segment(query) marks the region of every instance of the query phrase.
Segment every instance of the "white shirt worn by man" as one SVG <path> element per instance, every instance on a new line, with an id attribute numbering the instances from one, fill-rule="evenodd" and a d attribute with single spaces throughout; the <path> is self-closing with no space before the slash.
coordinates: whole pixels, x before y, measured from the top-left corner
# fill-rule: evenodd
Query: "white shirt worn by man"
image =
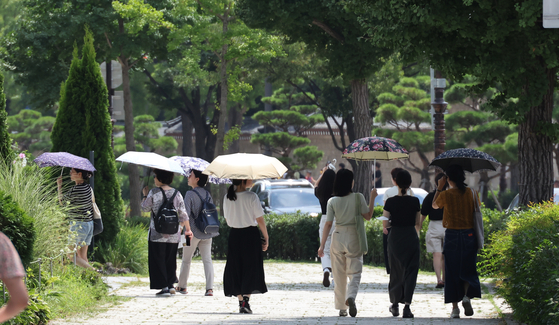
<path id="1" fill-rule="evenodd" d="M 394 196 L 398 195 L 399 188 L 398 186 L 394 186 L 385 191 L 383 198 L 384 203 L 386 203 L 387 199 Z M 407 195 L 414 196 L 414 194 L 410 187 L 409 189 L 408 187 Z"/>
<path id="2" fill-rule="evenodd" d="M 236 192 L 237 197 L 236 201 L 231 201 L 225 195 L 223 203 L 223 214 L 229 227 L 234 228 L 245 228 L 253 226 L 257 226 L 256 218 L 264 216 L 264 213 L 260 201 L 256 193 L 250 191 Z"/>

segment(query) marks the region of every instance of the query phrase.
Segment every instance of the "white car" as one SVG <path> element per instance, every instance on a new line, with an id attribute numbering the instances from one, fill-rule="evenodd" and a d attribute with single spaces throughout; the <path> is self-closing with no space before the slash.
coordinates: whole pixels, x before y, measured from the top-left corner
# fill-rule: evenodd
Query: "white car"
<path id="1" fill-rule="evenodd" d="M 517 211 L 519 206 L 519 194 L 517 194 L 513 199 L 506 210 L 504 211 L 508 213 L 513 211 Z M 555 205 L 559 204 L 559 188 L 554 188 L 554 192 L 553 199 Z"/>
<path id="2" fill-rule="evenodd" d="M 377 188 L 378 195 L 375 200 L 375 206 L 384 206 L 384 196 L 385 192 L 391 187 L 384 187 L 382 188 Z M 415 188 L 411 187 L 412 192 L 413 190 L 414 196 L 418 198 L 420 202 L 420 204 L 422 204 L 424 199 L 429 193 L 423 189 L 421 188 Z"/>

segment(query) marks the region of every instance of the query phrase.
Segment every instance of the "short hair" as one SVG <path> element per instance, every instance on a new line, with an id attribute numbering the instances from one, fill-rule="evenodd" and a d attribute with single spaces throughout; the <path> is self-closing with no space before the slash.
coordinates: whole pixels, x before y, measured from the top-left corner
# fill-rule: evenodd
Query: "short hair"
<path id="1" fill-rule="evenodd" d="M 204 187 L 206 184 L 208 180 L 208 175 L 203 174 L 201 171 L 192 169 L 192 171 L 197 179 L 198 177 L 199 179 L 197 185 L 200 187 Z"/>
<path id="2" fill-rule="evenodd" d="M 170 185 L 172 182 L 174 177 L 174 173 L 172 172 L 158 169 L 154 169 L 153 171 L 159 182 L 160 182 L 166 185 Z"/>
<path id="3" fill-rule="evenodd" d="M 76 173 L 81 173 L 82 177 L 83 180 L 85 181 L 89 180 L 89 179 L 92 175 L 93 174 L 89 171 L 75 168 L 72 169 L 74 169 Z"/>
<path id="4" fill-rule="evenodd" d="M 395 180 L 397 175 L 400 171 L 404 170 L 403 168 L 397 167 L 393 169 L 392 168 L 391 175 L 392 179 Z"/>
<path id="5" fill-rule="evenodd" d="M 345 164 L 344 163 L 340 163 L 338 164 L 340 169 L 345 169 Z"/>
<path id="6" fill-rule="evenodd" d="M 407 170 L 402 170 L 397 174 L 396 179 L 396 183 L 401 190 L 402 191 L 402 195 L 405 195 L 407 191 L 411 185 L 412 181 L 412 178 L 410 174 Z"/>
<path id="7" fill-rule="evenodd" d="M 335 196 L 346 196 L 352 192 L 353 181 L 354 177 L 353 172 L 347 169 L 340 169 L 336 174 L 334 181 L 334 187 L 333 191 Z"/>

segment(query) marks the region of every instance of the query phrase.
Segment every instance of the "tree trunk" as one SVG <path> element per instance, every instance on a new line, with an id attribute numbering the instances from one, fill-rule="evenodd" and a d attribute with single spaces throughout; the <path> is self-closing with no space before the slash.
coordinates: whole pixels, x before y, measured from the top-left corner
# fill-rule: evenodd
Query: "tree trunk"
<path id="1" fill-rule="evenodd" d="M 192 122 L 186 113 L 180 111 L 181 118 L 182 124 L 182 156 L 194 157 L 193 146 L 192 136 L 193 126 Z"/>
<path id="2" fill-rule="evenodd" d="M 241 128 L 243 120 L 243 115 L 244 111 L 241 104 L 237 104 L 235 108 L 230 110 L 229 113 L 229 119 L 228 119 L 232 125 L 235 125 Z M 228 153 L 238 153 L 240 150 L 240 139 L 236 139 L 238 140 L 233 140 L 229 146 Z"/>
<path id="3" fill-rule="evenodd" d="M 130 81 L 128 59 L 121 57 L 120 61 L 122 68 L 124 106 L 125 124 L 125 138 L 127 151 L 135 151 L 136 147 L 134 138 L 133 111 L 130 88 Z M 130 216 L 141 216 L 141 211 L 140 205 L 141 203 L 141 186 L 139 176 L 139 170 L 137 165 L 129 164 L 128 169 L 129 173 L 130 193 Z"/>
<path id="4" fill-rule="evenodd" d="M 500 169 L 501 169 L 501 173 L 499 177 L 499 197 L 500 199 L 505 192 L 507 188 L 506 173 L 507 166 L 506 165 L 502 165 Z"/>
<path id="5" fill-rule="evenodd" d="M 517 163 L 511 163 L 510 172 L 511 177 L 510 178 L 510 187 L 511 191 L 516 192 L 520 191 L 519 190 L 519 186 L 518 186 L 520 178 L 519 171 L 519 164 Z"/>
<path id="6" fill-rule="evenodd" d="M 489 182 L 490 180 L 487 171 L 480 171 L 480 185 L 483 185 L 483 188 L 480 189 L 481 193 L 480 194 L 480 198 L 482 202 L 486 202 L 488 197 L 488 192 Z"/>
<path id="7" fill-rule="evenodd" d="M 531 202 L 538 203 L 548 200 L 553 197 L 553 144 L 552 139 L 548 136 L 540 133 L 541 127 L 540 122 L 552 123 L 553 96 L 556 74 L 554 69 L 546 69 L 548 85 L 548 89 L 540 105 L 531 107 L 530 111 L 526 114 L 524 122 L 518 125 L 518 144 L 520 175 L 519 190 L 520 188 L 520 205 L 526 205 Z"/>
<path id="8" fill-rule="evenodd" d="M 220 103 L 219 105 L 220 115 L 217 132 L 216 146 L 215 150 L 216 154 L 215 155 L 216 157 L 220 155 L 224 154 L 224 150 L 223 146 L 224 142 L 225 128 L 225 122 L 228 115 L 227 114 L 228 79 L 227 72 L 227 62 L 226 57 L 228 49 L 228 44 L 226 43 L 222 46 L 221 53 L 220 78 L 220 86 L 221 90 L 220 95 Z M 223 20 L 223 26 L 222 30 L 224 37 L 228 30 L 228 18 L 226 15 Z"/>
<path id="9" fill-rule="evenodd" d="M 354 126 L 355 138 L 371 137 L 372 125 L 369 110 L 368 91 L 366 79 L 351 80 L 353 112 L 354 120 Z M 361 161 L 357 163 L 354 177 L 355 183 L 353 191 L 362 193 L 365 197 L 368 202 L 372 185 L 372 161 Z"/>

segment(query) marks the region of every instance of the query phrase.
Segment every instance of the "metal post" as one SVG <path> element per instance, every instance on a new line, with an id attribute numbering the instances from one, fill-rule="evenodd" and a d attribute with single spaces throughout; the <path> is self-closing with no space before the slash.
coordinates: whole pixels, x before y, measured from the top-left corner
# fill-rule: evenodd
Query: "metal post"
<path id="1" fill-rule="evenodd" d="M 92 261 L 94 261 L 92 252 L 93 254 L 95 243 L 95 237 L 94 235 L 91 241 L 91 247 L 90 254 Z M 94 162 L 94 152 L 92 149 L 89 153 L 89 160 L 93 166 L 95 165 Z M 94 181 L 95 173 L 93 172 L 91 177 L 89 181 L 90 187 L 91 185 L 92 190 L 94 190 Z"/>
<path id="2" fill-rule="evenodd" d="M 54 260 L 50 259 L 50 269 L 51 281 L 52 281 L 53 273 L 53 261 Z M 52 289 L 54 289 L 54 282 L 53 281 L 52 283 L 51 286 L 52 284 Z"/>
<path id="3" fill-rule="evenodd" d="M 38 278 L 38 290 L 40 294 L 41 288 L 41 268 L 42 260 L 40 257 L 38 260 L 39 269 L 38 273 L 39 271 Z"/>
<path id="4" fill-rule="evenodd" d="M 435 137 L 434 141 L 435 157 L 441 154 L 445 151 L 445 127 L 444 114 L 446 110 L 448 104 L 444 100 L 444 89 L 446 86 L 446 80 L 442 78 L 440 71 L 435 71 L 434 74 L 435 78 L 433 79 L 434 87 L 434 99 L 432 103 L 431 103 L 435 111 L 434 116 L 434 123 Z"/>

